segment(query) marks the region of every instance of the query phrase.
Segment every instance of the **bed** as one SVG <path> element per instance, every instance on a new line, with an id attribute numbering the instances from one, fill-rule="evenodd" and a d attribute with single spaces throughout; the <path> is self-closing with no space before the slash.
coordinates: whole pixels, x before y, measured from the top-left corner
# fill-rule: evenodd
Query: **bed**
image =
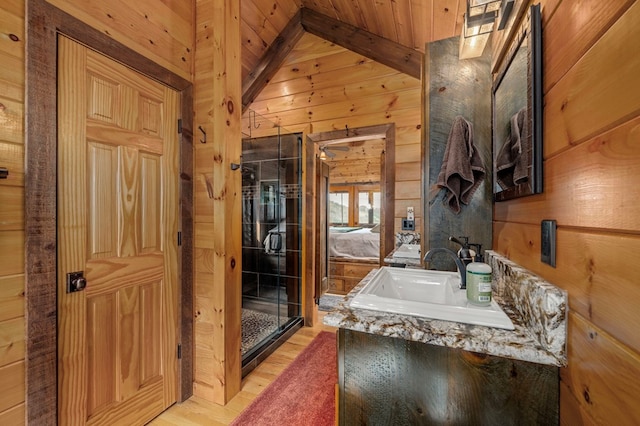
<path id="1" fill-rule="evenodd" d="M 328 240 L 329 256 L 329 292 L 340 294 L 346 294 L 365 276 L 373 269 L 379 267 L 380 257 L 380 233 L 375 228 L 343 227 L 330 227 Z"/>
<path id="2" fill-rule="evenodd" d="M 328 244 L 329 248 L 329 256 L 332 257 L 354 259 L 379 260 L 380 256 L 380 233 L 371 230 L 374 228 L 346 228 L 330 227 L 329 238 Z"/>

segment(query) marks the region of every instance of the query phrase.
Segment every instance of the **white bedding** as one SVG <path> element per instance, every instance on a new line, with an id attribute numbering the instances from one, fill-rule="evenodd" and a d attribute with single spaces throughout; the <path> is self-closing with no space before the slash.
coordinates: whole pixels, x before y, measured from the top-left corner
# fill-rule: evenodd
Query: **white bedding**
<path id="1" fill-rule="evenodd" d="M 370 228 L 363 228 L 349 232 L 329 232 L 329 257 L 336 257 L 357 259 L 378 260 L 380 255 L 380 233 L 372 232 Z"/>

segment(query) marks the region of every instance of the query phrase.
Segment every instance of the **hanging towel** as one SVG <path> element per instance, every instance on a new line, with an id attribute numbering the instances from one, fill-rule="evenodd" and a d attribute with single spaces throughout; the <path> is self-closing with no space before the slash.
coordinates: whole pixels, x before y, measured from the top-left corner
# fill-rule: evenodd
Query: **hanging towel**
<path id="1" fill-rule="evenodd" d="M 528 182 L 529 170 L 530 145 L 528 135 L 528 124 L 527 109 L 525 106 L 510 118 L 510 133 L 500 150 L 496 159 L 496 179 L 498 184 L 504 189 Z"/>
<path id="2" fill-rule="evenodd" d="M 461 203 L 467 205 L 482 181 L 486 173 L 483 161 L 473 143 L 473 126 L 461 116 L 457 116 L 454 121 L 448 138 L 442 165 L 436 184 L 438 187 L 446 189 L 445 204 L 457 215 L 461 210 Z"/>
<path id="3" fill-rule="evenodd" d="M 276 253 L 272 250 L 271 245 L 271 233 L 267 233 L 267 234 L 263 242 L 264 248 L 266 254 L 273 254 Z"/>

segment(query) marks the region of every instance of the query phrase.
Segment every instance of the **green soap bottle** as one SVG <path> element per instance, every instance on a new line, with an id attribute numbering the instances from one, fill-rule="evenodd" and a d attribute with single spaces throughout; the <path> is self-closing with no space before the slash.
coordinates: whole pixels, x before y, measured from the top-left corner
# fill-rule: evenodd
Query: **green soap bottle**
<path id="1" fill-rule="evenodd" d="M 492 296 L 492 290 L 491 286 L 492 280 L 492 269 L 488 264 L 481 262 L 472 262 L 467 265 L 466 270 L 466 292 L 467 300 L 474 305 L 483 306 L 487 306 L 491 304 Z"/>

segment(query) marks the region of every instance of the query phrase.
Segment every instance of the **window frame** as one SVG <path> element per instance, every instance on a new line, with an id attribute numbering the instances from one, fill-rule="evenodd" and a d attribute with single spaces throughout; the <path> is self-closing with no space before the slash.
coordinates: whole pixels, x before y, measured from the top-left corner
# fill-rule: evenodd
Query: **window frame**
<path id="1" fill-rule="evenodd" d="M 368 197 L 372 205 L 373 203 L 373 193 L 377 192 L 381 193 L 380 184 L 378 183 L 370 183 L 366 184 L 355 184 L 351 185 L 337 184 L 330 184 L 329 190 L 329 194 L 334 193 L 347 193 L 349 197 L 349 203 L 348 222 L 347 226 L 355 226 L 372 227 L 376 225 L 375 223 L 371 224 L 367 223 L 361 225 L 359 222 L 359 194 L 365 192 L 370 193 Z M 337 224 L 333 222 L 329 222 L 329 226 L 345 226 L 342 224 Z M 383 208 L 382 203 L 382 193 L 381 196 L 381 209 Z"/>

